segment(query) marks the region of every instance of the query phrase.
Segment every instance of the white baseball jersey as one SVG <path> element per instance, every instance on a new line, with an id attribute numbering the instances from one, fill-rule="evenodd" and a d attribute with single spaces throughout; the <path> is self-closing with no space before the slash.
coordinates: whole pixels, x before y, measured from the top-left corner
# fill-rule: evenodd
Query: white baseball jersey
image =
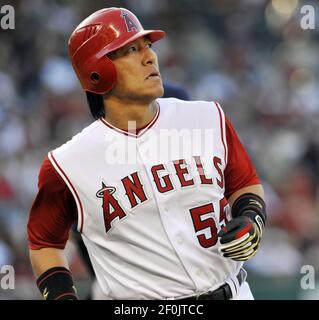
<path id="1" fill-rule="evenodd" d="M 230 209 L 224 196 L 225 184 L 223 173 L 227 162 L 227 146 L 225 134 L 225 116 L 218 103 L 201 101 L 187 102 L 173 98 L 157 100 L 159 108 L 154 120 L 136 135 L 115 128 L 103 119 L 97 120 L 68 142 L 49 154 L 50 161 L 70 189 L 76 201 L 78 212 L 78 228 L 87 247 L 99 284 L 105 295 L 112 299 L 161 299 L 180 298 L 215 289 L 227 281 L 232 287 L 242 263 L 225 258 L 218 252 L 219 242 L 217 234 L 221 226 L 229 216 Z"/>

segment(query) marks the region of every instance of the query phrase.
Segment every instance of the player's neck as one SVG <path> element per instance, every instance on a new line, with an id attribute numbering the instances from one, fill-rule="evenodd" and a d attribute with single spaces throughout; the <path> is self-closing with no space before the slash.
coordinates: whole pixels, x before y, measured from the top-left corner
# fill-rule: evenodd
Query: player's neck
<path id="1" fill-rule="evenodd" d="M 130 102 L 128 101 L 125 103 L 116 99 L 104 99 L 105 115 L 105 120 L 109 123 L 118 128 L 127 131 L 128 129 L 132 128 L 132 122 L 135 122 L 134 127 L 136 126 L 136 129 L 143 127 L 150 123 L 155 116 L 158 108 L 157 104 L 155 100 L 150 103 L 142 103 Z M 129 127 L 129 121 L 130 122 L 130 128 Z"/>

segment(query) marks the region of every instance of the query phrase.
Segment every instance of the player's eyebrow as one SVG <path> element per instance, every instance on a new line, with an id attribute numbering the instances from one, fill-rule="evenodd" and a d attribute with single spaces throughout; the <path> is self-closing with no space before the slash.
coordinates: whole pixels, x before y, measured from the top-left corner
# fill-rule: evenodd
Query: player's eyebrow
<path id="1" fill-rule="evenodd" d="M 108 58 L 112 60 L 116 59 L 124 55 L 126 51 L 130 46 L 135 45 L 133 44 L 137 42 L 141 39 L 136 39 L 135 41 L 131 42 L 115 51 L 108 54 L 107 55 Z M 151 42 L 149 35 L 147 35 L 143 37 L 144 43 L 148 43 Z"/>

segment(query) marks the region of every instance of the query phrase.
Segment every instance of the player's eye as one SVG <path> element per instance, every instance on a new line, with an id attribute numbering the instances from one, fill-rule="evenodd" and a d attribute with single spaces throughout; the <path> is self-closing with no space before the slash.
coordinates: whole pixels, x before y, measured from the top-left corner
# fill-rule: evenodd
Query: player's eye
<path id="1" fill-rule="evenodd" d="M 139 50 L 137 48 L 136 46 L 132 46 L 128 48 L 127 53 L 133 53 Z"/>
<path id="2" fill-rule="evenodd" d="M 152 43 L 150 41 L 148 44 L 147 42 L 147 47 L 150 48 L 152 48 Z"/>

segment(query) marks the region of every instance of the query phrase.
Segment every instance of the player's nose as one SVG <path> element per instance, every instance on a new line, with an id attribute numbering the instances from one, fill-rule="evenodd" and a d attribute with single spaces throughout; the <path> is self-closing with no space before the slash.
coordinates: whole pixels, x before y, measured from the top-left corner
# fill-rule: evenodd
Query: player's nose
<path id="1" fill-rule="evenodd" d="M 144 51 L 143 60 L 143 64 L 146 65 L 151 65 L 155 64 L 157 60 L 157 56 L 155 52 L 150 48 L 145 48 Z"/>

